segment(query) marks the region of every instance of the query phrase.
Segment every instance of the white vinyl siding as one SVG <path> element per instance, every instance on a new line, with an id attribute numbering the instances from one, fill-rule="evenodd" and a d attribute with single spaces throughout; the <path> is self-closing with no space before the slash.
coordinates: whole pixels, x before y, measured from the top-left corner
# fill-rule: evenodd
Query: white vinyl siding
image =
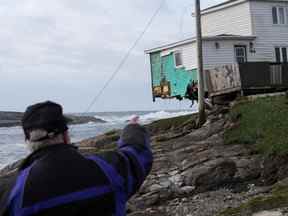
<path id="1" fill-rule="evenodd" d="M 275 47 L 288 47 L 288 25 L 283 25 L 274 24 L 275 20 L 273 17 L 273 7 L 280 8 L 278 7 L 284 8 L 288 8 L 288 2 L 278 2 L 252 1 L 250 2 L 251 8 L 252 19 L 253 27 L 253 33 L 257 38 L 255 42 L 255 47 L 256 53 L 254 57 L 253 61 L 267 61 L 276 62 L 276 56 Z M 277 13 L 277 23 L 278 21 L 278 11 Z M 284 15 L 287 17 L 287 13 Z"/>
<path id="2" fill-rule="evenodd" d="M 161 52 L 161 56 L 165 56 L 170 54 L 172 53 L 176 54 L 175 53 L 179 52 L 179 50 L 181 50 L 182 62 L 182 66 L 185 67 L 186 70 L 191 70 L 197 68 L 197 59 L 196 55 L 197 55 L 195 43 L 189 43 L 189 44 L 178 46 L 173 48 L 167 49 Z M 175 59 L 175 54 L 174 57 Z"/>
<path id="3" fill-rule="evenodd" d="M 224 65 L 235 64 L 236 62 L 235 50 L 235 46 L 246 46 L 246 57 L 247 61 L 251 61 L 251 58 L 252 60 L 254 54 L 250 52 L 249 51 L 249 41 L 240 41 L 233 40 L 229 41 L 217 41 L 219 44 L 220 49 L 216 49 L 215 43 L 217 43 L 214 41 L 204 42 L 203 46 L 204 64 L 204 69 L 212 69 L 216 67 Z"/>
<path id="4" fill-rule="evenodd" d="M 225 34 L 244 35 L 252 35 L 252 26 L 250 10 L 250 2 L 245 2 L 240 4 L 239 4 L 226 8 L 220 10 L 205 14 L 202 17 L 202 27 L 203 35 L 206 36 Z"/>
<path id="5" fill-rule="evenodd" d="M 249 51 L 249 45 L 250 41 L 244 40 L 245 41 L 233 40 L 219 40 L 215 41 L 203 41 L 203 57 L 204 69 L 212 69 L 219 66 L 223 65 L 227 65 L 236 63 L 235 50 L 235 46 L 246 46 L 247 48 L 246 53 L 246 57 L 249 62 L 252 59 L 254 54 Z M 176 54 L 180 49 L 183 61 L 183 66 L 187 70 L 191 70 L 197 68 L 197 58 L 196 43 L 192 41 L 192 43 L 165 50 L 161 52 L 161 56 L 168 55 L 172 53 Z"/>

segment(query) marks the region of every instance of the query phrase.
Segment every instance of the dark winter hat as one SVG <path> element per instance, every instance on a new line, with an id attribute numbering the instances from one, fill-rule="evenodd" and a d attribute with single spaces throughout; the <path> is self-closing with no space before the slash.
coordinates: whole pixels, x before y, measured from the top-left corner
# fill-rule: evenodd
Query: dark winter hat
<path id="1" fill-rule="evenodd" d="M 66 131 L 68 129 L 67 125 L 68 119 L 63 115 L 63 111 L 62 106 L 56 103 L 50 101 L 46 101 L 48 102 L 39 103 L 29 106 L 26 110 L 23 116 L 22 121 L 22 125 L 25 135 L 26 139 L 29 139 L 29 132 L 35 129 L 43 129 L 47 131 L 48 133 L 59 134 Z"/>

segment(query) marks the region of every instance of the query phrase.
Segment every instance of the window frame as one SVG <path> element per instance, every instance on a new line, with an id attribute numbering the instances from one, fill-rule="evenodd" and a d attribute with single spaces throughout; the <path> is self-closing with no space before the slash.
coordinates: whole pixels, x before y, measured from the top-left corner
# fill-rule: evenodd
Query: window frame
<path id="1" fill-rule="evenodd" d="M 274 48 L 275 62 L 277 63 L 281 63 L 282 57 L 281 58 L 282 54 L 281 47 L 276 47 Z"/>
<path id="2" fill-rule="evenodd" d="M 275 62 L 280 63 L 287 63 L 288 61 L 288 46 L 275 46 L 274 49 Z M 278 48 L 280 56 L 280 61 L 277 60 L 277 56 L 278 56 L 276 51 Z M 285 53 L 282 51 L 286 50 L 286 53 Z M 285 55 L 285 59 L 284 57 Z"/>
<path id="3" fill-rule="evenodd" d="M 287 63 L 288 61 L 288 55 L 287 57 L 288 53 L 288 48 L 286 47 L 281 47 L 282 57 L 282 61 L 283 63 Z M 285 48 L 286 52 L 286 53 L 283 52 Z"/>
<path id="4" fill-rule="evenodd" d="M 273 25 L 277 25 L 278 23 L 278 8 L 275 6 L 273 6 L 272 9 L 272 21 Z M 273 13 L 277 12 L 276 13 L 276 14 Z"/>
<path id="5" fill-rule="evenodd" d="M 288 7 L 286 6 L 273 6 L 272 9 L 272 21 L 273 25 L 280 25 L 278 26 L 288 25 Z M 281 18 L 280 15 L 280 9 L 283 9 L 283 19 L 284 23 L 280 23 Z M 273 21 L 275 21 L 274 18 L 275 18 L 274 15 L 274 9 L 276 9 L 276 23 Z"/>
<path id="6" fill-rule="evenodd" d="M 286 8 L 284 7 L 278 7 L 278 24 L 281 25 L 285 25 L 286 23 Z M 280 12 L 281 10 L 281 14 Z M 280 16 L 281 15 L 283 16 Z"/>
<path id="7" fill-rule="evenodd" d="M 288 5 L 286 8 L 285 6 L 285 10 L 286 16 L 285 17 L 286 21 L 286 25 L 288 25 Z"/>
<path id="8" fill-rule="evenodd" d="M 176 52 L 175 50 L 173 54 L 174 58 L 174 64 L 175 68 L 180 68 L 184 67 L 183 62 L 183 52 L 181 50 L 177 50 Z M 181 65 L 177 65 L 176 55 L 180 55 L 181 59 Z"/>
<path id="9" fill-rule="evenodd" d="M 239 63 L 244 63 L 248 62 L 247 49 L 247 45 L 236 44 L 235 46 L 234 44 L 234 54 L 236 63 L 241 64 Z M 244 56 L 238 56 L 237 53 L 237 48 L 241 48 L 244 49 Z M 238 61 L 238 58 L 244 58 L 244 62 L 242 62 Z"/>

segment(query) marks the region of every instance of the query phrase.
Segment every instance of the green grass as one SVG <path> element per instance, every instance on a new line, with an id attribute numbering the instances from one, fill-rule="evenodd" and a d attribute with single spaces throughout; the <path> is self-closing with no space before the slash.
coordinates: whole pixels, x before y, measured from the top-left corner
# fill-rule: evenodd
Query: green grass
<path id="1" fill-rule="evenodd" d="M 230 113 L 230 118 L 235 124 L 234 128 L 226 131 L 224 135 L 225 144 L 246 144 L 255 147 L 255 150 L 265 154 L 270 154 L 274 153 L 279 154 L 284 154 L 288 153 L 288 138 L 288 99 L 283 96 L 275 97 L 260 98 L 253 101 L 242 101 L 233 108 Z"/>
<path id="2" fill-rule="evenodd" d="M 119 130 L 111 130 L 109 131 L 105 133 L 103 133 L 107 136 L 115 136 L 113 135 L 117 136 L 118 135 L 119 137 Z"/>
<path id="3" fill-rule="evenodd" d="M 257 197 L 252 199 L 247 202 L 236 208 L 229 208 L 221 212 L 218 216 L 250 216 L 254 213 L 261 211 L 274 209 L 279 208 L 287 207 L 288 205 L 288 185 L 278 185 L 276 184 L 273 189 L 271 195 Z"/>
<path id="4" fill-rule="evenodd" d="M 188 124 L 190 124 L 194 121 L 196 120 L 197 114 L 189 114 L 191 115 L 178 116 L 178 117 L 163 119 L 155 121 L 148 125 L 146 127 L 152 131 L 167 131 L 167 130 L 180 128 Z"/>

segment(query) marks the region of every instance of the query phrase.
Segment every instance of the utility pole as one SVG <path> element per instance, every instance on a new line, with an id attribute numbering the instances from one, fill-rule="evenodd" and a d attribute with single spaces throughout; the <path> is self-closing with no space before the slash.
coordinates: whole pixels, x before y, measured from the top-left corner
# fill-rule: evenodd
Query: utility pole
<path id="1" fill-rule="evenodd" d="M 205 108 L 204 99 L 205 95 L 204 88 L 204 81 L 203 62 L 203 57 L 202 38 L 202 34 L 201 17 L 201 13 L 200 0 L 195 0 L 195 10 L 196 20 L 197 46 L 197 52 L 198 72 L 198 97 L 199 111 L 199 115 L 198 126 L 200 127 L 205 123 L 206 119 Z"/>

